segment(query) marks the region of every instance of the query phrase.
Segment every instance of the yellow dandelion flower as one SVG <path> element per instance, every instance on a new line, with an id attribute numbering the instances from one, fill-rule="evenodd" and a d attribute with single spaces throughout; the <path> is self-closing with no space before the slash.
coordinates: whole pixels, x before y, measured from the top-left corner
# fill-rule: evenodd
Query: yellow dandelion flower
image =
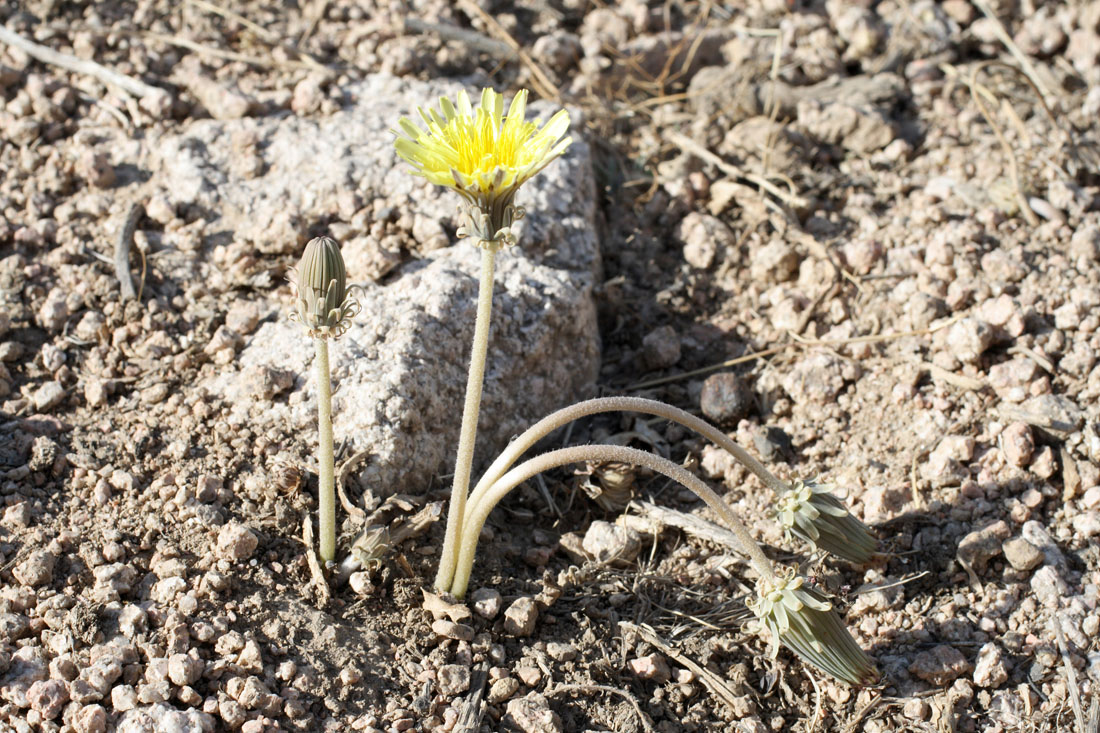
<path id="1" fill-rule="evenodd" d="M 515 242 L 510 226 L 524 214 L 513 202 L 518 188 L 564 152 L 572 140 L 564 136 L 570 126 L 568 113 L 561 109 L 543 125 L 525 120 L 527 90 L 518 91 L 505 116 L 503 96 L 492 89 L 484 88 L 478 108 L 473 108 L 465 91 L 459 93 L 455 104 L 448 98 L 440 98 L 439 111 L 418 109 L 424 128 L 406 118 L 400 119 L 395 146 L 399 155 L 415 167 L 415 172 L 433 183 L 453 188 L 466 199 L 466 225 L 459 230 L 459 236 L 472 236 L 480 246 L 491 246 Z"/>

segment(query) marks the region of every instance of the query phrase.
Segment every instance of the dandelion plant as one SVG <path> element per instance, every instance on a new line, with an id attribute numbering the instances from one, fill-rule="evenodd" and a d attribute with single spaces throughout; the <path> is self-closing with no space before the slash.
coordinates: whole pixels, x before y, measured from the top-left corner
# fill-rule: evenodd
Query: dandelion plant
<path id="1" fill-rule="evenodd" d="M 470 237 L 481 250 L 481 270 L 476 320 L 444 545 L 436 581 L 437 588 L 444 590 L 450 586 L 456 559 L 456 547 L 470 481 L 489 338 L 495 256 L 502 246 L 516 242 L 511 226 L 525 212 L 513 203 L 519 187 L 565 151 L 572 139 L 564 136 L 570 123 L 567 111 L 560 110 L 543 126 L 525 119 L 527 93 L 524 89 L 515 95 L 505 116 L 503 95 L 486 87 L 476 110 L 464 90 L 457 95 L 457 105 L 447 98 L 440 98 L 439 109 L 419 110 L 425 129 L 403 117 L 395 144 L 398 154 L 415 167 L 415 173 L 438 185 L 454 189 L 463 199 L 463 225 L 458 231 L 458 237 Z"/>
<path id="2" fill-rule="evenodd" d="M 858 563 L 868 560 L 876 544 L 866 527 L 847 512 L 836 498 L 815 482 L 784 483 L 721 431 L 678 408 L 650 400 L 623 397 L 584 401 L 553 413 L 520 436 L 496 459 L 470 493 L 469 488 L 488 341 L 495 253 L 504 245 L 516 243 L 511 226 L 524 212 L 513 203 L 518 187 L 565 151 L 572 139 L 564 137 L 570 123 L 566 111 L 559 111 L 543 126 L 524 119 L 527 92 L 518 92 L 505 117 L 502 95 L 485 88 L 476 110 L 465 93 L 459 93 L 456 104 L 441 98 L 438 110 L 419 111 L 426 129 L 402 118 L 395 145 L 399 154 L 426 180 L 455 189 L 463 197 L 461 236 L 470 236 L 483 251 L 476 324 L 445 539 L 435 586 L 461 600 L 467 589 L 480 533 L 492 509 L 514 488 L 540 473 L 564 465 L 588 461 L 611 461 L 644 466 L 681 483 L 699 496 L 732 529 L 737 546 L 757 575 L 755 599 L 750 603 L 760 629 L 770 637 L 774 651 L 780 643 L 833 676 L 852 684 L 864 684 L 877 676 L 873 664 L 856 643 L 824 594 L 805 585 L 793 568 L 775 568 L 729 505 L 694 474 L 662 457 L 630 447 L 610 445 L 583 445 L 551 451 L 514 465 L 537 441 L 559 426 L 587 415 L 615 410 L 649 413 L 670 419 L 695 430 L 733 454 L 777 494 L 777 516 L 789 532 Z"/>
<path id="3" fill-rule="evenodd" d="M 296 309 L 291 312 L 291 318 L 302 323 L 315 344 L 316 354 L 315 361 L 318 390 L 319 468 L 319 556 L 324 563 L 334 562 L 336 539 L 333 441 L 328 340 L 338 338 L 345 333 L 360 306 L 349 294 L 346 279 L 346 269 L 338 244 L 329 237 L 318 237 L 308 243 L 298 267 L 294 283 L 296 291 Z"/>

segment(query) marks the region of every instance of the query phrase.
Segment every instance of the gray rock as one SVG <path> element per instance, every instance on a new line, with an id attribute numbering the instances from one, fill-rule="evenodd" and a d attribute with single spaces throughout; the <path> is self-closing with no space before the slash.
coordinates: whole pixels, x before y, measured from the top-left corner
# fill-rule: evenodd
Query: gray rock
<path id="1" fill-rule="evenodd" d="M 217 542 L 216 552 L 219 557 L 229 560 L 238 561 L 249 559 L 258 546 L 258 540 L 254 533 L 245 526 L 235 523 L 230 523 L 223 526 L 219 532 Z"/>
<path id="2" fill-rule="evenodd" d="M 975 664 L 973 676 L 974 683 L 980 687 L 991 688 L 997 688 L 1009 678 L 1003 654 L 999 646 L 991 641 L 983 645 L 980 650 Z"/>
<path id="3" fill-rule="evenodd" d="M 57 381 L 47 381 L 34 392 L 33 399 L 35 409 L 41 412 L 47 412 L 62 403 L 66 395 L 64 387 Z"/>
<path id="4" fill-rule="evenodd" d="M 1021 467 L 1025 466 L 1030 462 L 1035 450 L 1035 443 L 1031 428 L 1027 423 L 1017 421 L 1007 426 L 1001 433 L 1000 442 L 1005 458 L 1010 464 Z"/>
<path id="5" fill-rule="evenodd" d="M 296 253 L 316 221 L 330 221 L 349 191 L 396 213 L 399 221 L 429 220 L 455 231 L 458 195 L 413 176 L 394 151 L 391 130 L 400 118 L 459 90 L 455 84 L 424 83 L 377 74 L 342 89 L 351 106 L 320 118 L 296 117 L 192 122 L 180 132 L 154 140 L 141 158 L 172 209 L 217 212 L 207 231 L 232 233 L 233 245 L 271 254 Z M 336 440 L 373 453 L 364 464 L 362 482 L 384 492 L 420 489 L 453 460 L 474 323 L 480 254 L 468 241 L 431 251 L 412 234 L 412 226 L 396 236 L 395 251 L 422 252 L 424 259 L 395 264 L 387 285 L 368 283 L 360 300 L 363 310 L 345 336 L 331 346 Z M 526 184 L 515 201 L 528 211 L 515 227 L 520 244 L 498 254 L 491 340 L 482 407 L 477 462 L 482 464 L 534 421 L 592 391 L 599 364 L 599 339 L 591 290 L 600 266 L 596 226 L 596 198 L 588 146 L 577 134 L 567 154 Z M 299 326 L 278 317 L 252 333 L 234 362 L 237 368 L 208 379 L 202 387 L 230 401 L 241 418 L 261 429 L 264 421 L 315 430 L 315 382 L 311 369 L 314 348 Z M 351 281 L 367 276 L 358 265 L 370 228 L 369 206 L 353 214 L 367 223 L 338 222 L 351 233 L 343 245 Z M 266 166 L 261 174 L 247 179 L 234 175 L 232 138 L 250 130 Z M 289 400 L 262 398 L 267 391 L 255 389 L 255 366 L 299 376 Z M 194 267 L 212 289 L 231 288 L 235 276 L 196 255 Z"/>
<path id="6" fill-rule="evenodd" d="M 32 588 L 50 584 L 53 579 L 53 573 L 57 557 L 47 550 L 37 550 L 16 566 L 12 572 L 16 580 L 21 584 Z"/>
<path id="7" fill-rule="evenodd" d="M 783 380 L 782 386 L 797 404 L 818 403 L 825 403 L 836 397 L 844 388 L 847 383 L 856 380 L 861 372 L 857 364 L 829 352 L 817 351 L 800 360 Z"/>
<path id="8" fill-rule="evenodd" d="M 1001 553 L 1004 540 L 1010 536 L 1011 531 L 1005 521 L 997 521 L 991 525 L 967 534 L 959 543 L 957 551 L 957 557 L 978 572 L 984 572 L 989 561 Z"/>
<path id="9" fill-rule="evenodd" d="M 681 359 L 681 346 L 679 333 L 671 326 L 666 325 L 657 328 L 649 332 L 643 339 L 643 351 L 647 366 L 652 369 L 661 369 L 673 366 Z"/>
<path id="10" fill-rule="evenodd" d="M 824 103 L 818 100 L 807 100 L 798 102 L 797 115 L 799 128 L 811 137 L 827 144 L 837 145 L 852 153 L 865 154 L 874 152 L 886 146 L 897 137 L 897 133 L 878 108 L 851 105 L 841 102 Z"/>
<path id="11" fill-rule="evenodd" d="M 437 683 L 440 694 L 450 698 L 469 689 L 471 678 L 470 668 L 466 666 L 457 664 L 442 665 L 437 672 Z"/>
<path id="12" fill-rule="evenodd" d="M 1037 599 L 1046 607 L 1052 609 L 1058 608 L 1061 603 L 1061 599 L 1065 597 L 1069 590 L 1068 585 L 1053 566 L 1046 565 L 1035 572 L 1031 580 L 1031 588 Z"/>
<path id="13" fill-rule="evenodd" d="M 747 415 L 753 405 L 753 394 L 741 378 L 735 374 L 728 372 L 723 372 L 709 376 L 704 382 L 700 397 L 700 407 L 705 416 L 719 424 L 734 424 Z"/>
<path id="14" fill-rule="evenodd" d="M 536 693 L 531 693 L 526 696 L 509 701 L 503 721 L 506 730 L 517 730 L 523 733 L 561 733 L 563 729 L 561 718 L 550 708 L 547 700 L 543 695 Z"/>
<path id="15" fill-rule="evenodd" d="M 641 550 L 641 536 L 637 531 L 604 521 L 597 520 L 592 523 L 587 530 L 582 543 L 583 550 L 597 562 L 619 565 L 631 564 Z"/>
<path id="16" fill-rule="evenodd" d="M 492 588 L 481 588 L 471 592 L 470 599 L 473 606 L 473 610 L 480 616 L 487 619 L 494 619 L 500 611 L 502 604 L 501 594 L 496 590 Z"/>
<path id="17" fill-rule="evenodd" d="M 932 649 L 918 654 L 909 667 L 909 671 L 917 677 L 937 686 L 945 686 L 952 682 L 970 669 L 970 665 L 959 651 L 953 647 L 946 645 L 938 645 Z"/>
<path id="18" fill-rule="evenodd" d="M 538 607 L 532 598 L 524 596 L 515 600 L 505 612 L 504 623 L 504 631 L 516 637 L 530 636 L 534 631 L 538 616 Z"/>
<path id="19" fill-rule="evenodd" d="M 1022 537 L 1017 537 L 1004 542 L 1003 549 L 1006 559 L 1013 568 L 1019 571 L 1028 571 L 1033 569 L 1043 562 L 1044 555 L 1039 549 Z"/>
<path id="20" fill-rule="evenodd" d="M 995 333 L 993 328 L 984 321 L 973 318 L 964 318 L 951 326 L 947 333 L 946 339 L 948 349 L 955 358 L 964 363 L 978 363 L 983 353 L 995 342 Z"/>

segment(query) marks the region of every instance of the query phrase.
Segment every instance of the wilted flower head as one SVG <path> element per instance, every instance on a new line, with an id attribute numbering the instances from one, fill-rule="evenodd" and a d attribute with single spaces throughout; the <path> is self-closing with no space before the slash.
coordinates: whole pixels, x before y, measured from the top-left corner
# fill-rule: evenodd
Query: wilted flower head
<path id="1" fill-rule="evenodd" d="M 831 493 L 831 487 L 811 480 L 793 482 L 790 489 L 779 496 L 775 509 L 776 516 L 788 534 L 794 534 L 814 546 L 851 562 L 861 564 L 869 561 L 876 550 L 877 544 L 868 527 L 848 511 L 840 500 Z"/>
<path id="2" fill-rule="evenodd" d="M 479 107 L 473 109 L 466 91 L 459 92 L 456 105 L 447 98 L 440 98 L 439 111 L 418 109 L 426 129 L 403 117 L 395 144 L 398 154 L 416 168 L 416 173 L 434 183 L 452 188 L 466 198 L 466 225 L 459 230 L 459 236 L 473 236 L 480 246 L 515 242 L 510 226 L 524 214 L 512 204 L 518 187 L 563 153 L 572 139 L 564 137 L 570 123 L 566 110 L 557 111 L 541 129 L 539 121 L 525 121 L 527 90 L 518 91 L 505 116 L 503 95 L 487 87 L 482 93 Z"/>
<path id="3" fill-rule="evenodd" d="M 291 318 L 304 324 L 313 338 L 340 337 L 350 325 L 350 319 L 360 311 L 360 304 L 350 297 L 346 281 L 346 269 L 338 244 L 330 237 L 318 237 L 308 243 L 298 267 L 294 283 L 296 288 L 296 309 L 291 312 Z"/>
<path id="4" fill-rule="evenodd" d="M 781 643 L 803 659 L 836 678 L 853 685 L 867 684 L 877 679 L 877 672 L 872 662 L 855 641 L 825 595 L 819 591 L 804 584 L 804 579 L 791 567 L 778 568 L 775 578 L 762 578 L 757 582 L 756 597 L 746 603 L 756 616 L 760 626 L 767 629 L 770 640 L 769 656 L 774 658 Z"/>

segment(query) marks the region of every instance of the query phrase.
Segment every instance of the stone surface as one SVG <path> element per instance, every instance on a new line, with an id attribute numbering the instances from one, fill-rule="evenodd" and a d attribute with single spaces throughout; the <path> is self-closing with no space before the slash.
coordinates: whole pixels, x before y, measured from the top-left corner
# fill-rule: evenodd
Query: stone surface
<path id="1" fill-rule="evenodd" d="M 631 563 L 637 556 L 641 548 L 641 537 L 636 530 L 603 521 L 597 520 L 592 523 L 586 532 L 582 544 L 583 550 L 597 562 L 622 565 Z"/>
<path id="2" fill-rule="evenodd" d="M 1036 547 L 1022 537 L 1017 537 L 1004 542 L 1003 549 L 1006 559 L 1013 568 L 1020 571 L 1028 571 L 1033 569 L 1043 562 L 1043 553 Z"/>
<path id="3" fill-rule="evenodd" d="M 363 463 L 363 481 L 388 491 L 419 490 L 453 459 L 474 322 L 480 254 L 469 242 L 427 251 L 453 239 L 459 196 L 412 175 L 393 149 L 391 129 L 398 118 L 461 88 L 453 83 L 426 83 L 376 74 L 346 88 L 347 107 L 321 118 L 296 117 L 192 122 L 183 133 L 164 137 L 146 153 L 147 167 L 157 172 L 150 186 L 162 190 L 172 210 L 195 207 L 221 215 L 207 230 L 232 233 L 233 243 L 214 252 L 213 260 L 229 256 L 235 246 L 272 254 L 296 254 L 316 222 L 332 219 L 331 204 L 349 191 L 386 207 L 406 229 L 394 235 L 388 284 L 367 283 L 360 299 L 363 309 L 348 333 L 331 347 L 335 439 L 356 450 L 371 448 L 372 456 Z M 600 264 L 595 222 L 597 200 L 587 143 L 576 137 L 566 154 L 521 188 L 516 201 L 528 211 L 515 227 L 520 244 L 498 254 L 491 339 L 478 442 L 478 463 L 485 461 L 532 422 L 590 392 L 598 373 L 599 343 L 592 289 Z M 298 325 L 279 317 L 263 323 L 247 341 L 230 369 L 207 381 L 206 388 L 229 399 L 243 418 L 254 424 L 257 418 L 314 429 L 315 383 L 311 371 L 313 346 Z M 359 214 L 364 224 L 347 223 L 340 239 L 353 283 L 378 275 L 369 253 L 380 249 L 371 229 L 371 208 L 351 207 L 346 221 Z M 256 366 L 297 375 L 303 399 L 267 399 L 253 384 Z M 233 173 L 233 136 L 248 132 L 266 164 L 262 174 L 245 179 Z M 225 287 L 230 276 L 220 268 L 210 274 L 212 287 Z M 423 259 L 401 262 L 401 251 L 418 253 Z"/>
<path id="4" fill-rule="evenodd" d="M 437 682 L 440 694 L 450 697 L 461 693 L 469 689 L 471 677 L 470 668 L 460 664 L 450 664 L 441 666 L 437 673 Z"/>
<path id="5" fill-rule="evenodd" d="M 970 665 L 959 651 L 953 647 L 946 645 L 939 645 L 928 651 L 919 653 L 909 667 L 909 672 L 921 679 L 938 686 L 945 686 L 964 674 L 970 669 Z"/>
<path id="6" fill-rule="evenodd" d="M 990 642 L 983 645 L 979 651 L 974 668 L 973 679 L 975 684 L 981 687 L 992 688 L 998 687 L 1008 679 L 1008 674 L 1003 653 L 997 644 Z"/>
<path id="7" fill-rule="evenodd" d="M 255 550 L 258 544 L 258 540 L 254 533 L 248 528 L 236 523 L 230 523 L 223 526 L 219 532 L 216 549 L 218 556 L 224 559 L 238 561 L 248 559 Z"/>
<path id="8" fill-rule="evenodd" d="M 986 527 L 967 534 L 959 543 L 957 551 L 958 559 L 966 563 L 979 573 L 984 571 L 989 561 L 1001 553 L 1004 541 L 1010 536 L 1011 532 L 1006 522 L 998 521 Z"/>
<path id="9" fill-rule="evenodd" d="M 505 612 L 504 621 L 504 631 L 518 637 L 530 636 L 533 632 L 538 618 L 538 607 L 532 598 L 524 596 L 515 600 Z"/>
<path id="10" fill-rule="evenodd" d="M 712 375 L 705 380 L 700 397 L 700 408 L 706 417 L 719 424 L 734 424 L 748 414 L 753 404 L 753 396 L 751 391 L 739 376 L 729 371 Z"/>
<path id="11" fill-rule="evenodd" d="M 542 694 L 532 693 L 524 697 L 511 700 L 506 707 L 506 714 L 503 720 L 504 724 L 525 733 L 561 733 L 563 728 L 560 716 L 550 708 L 547 700 Z"/>

